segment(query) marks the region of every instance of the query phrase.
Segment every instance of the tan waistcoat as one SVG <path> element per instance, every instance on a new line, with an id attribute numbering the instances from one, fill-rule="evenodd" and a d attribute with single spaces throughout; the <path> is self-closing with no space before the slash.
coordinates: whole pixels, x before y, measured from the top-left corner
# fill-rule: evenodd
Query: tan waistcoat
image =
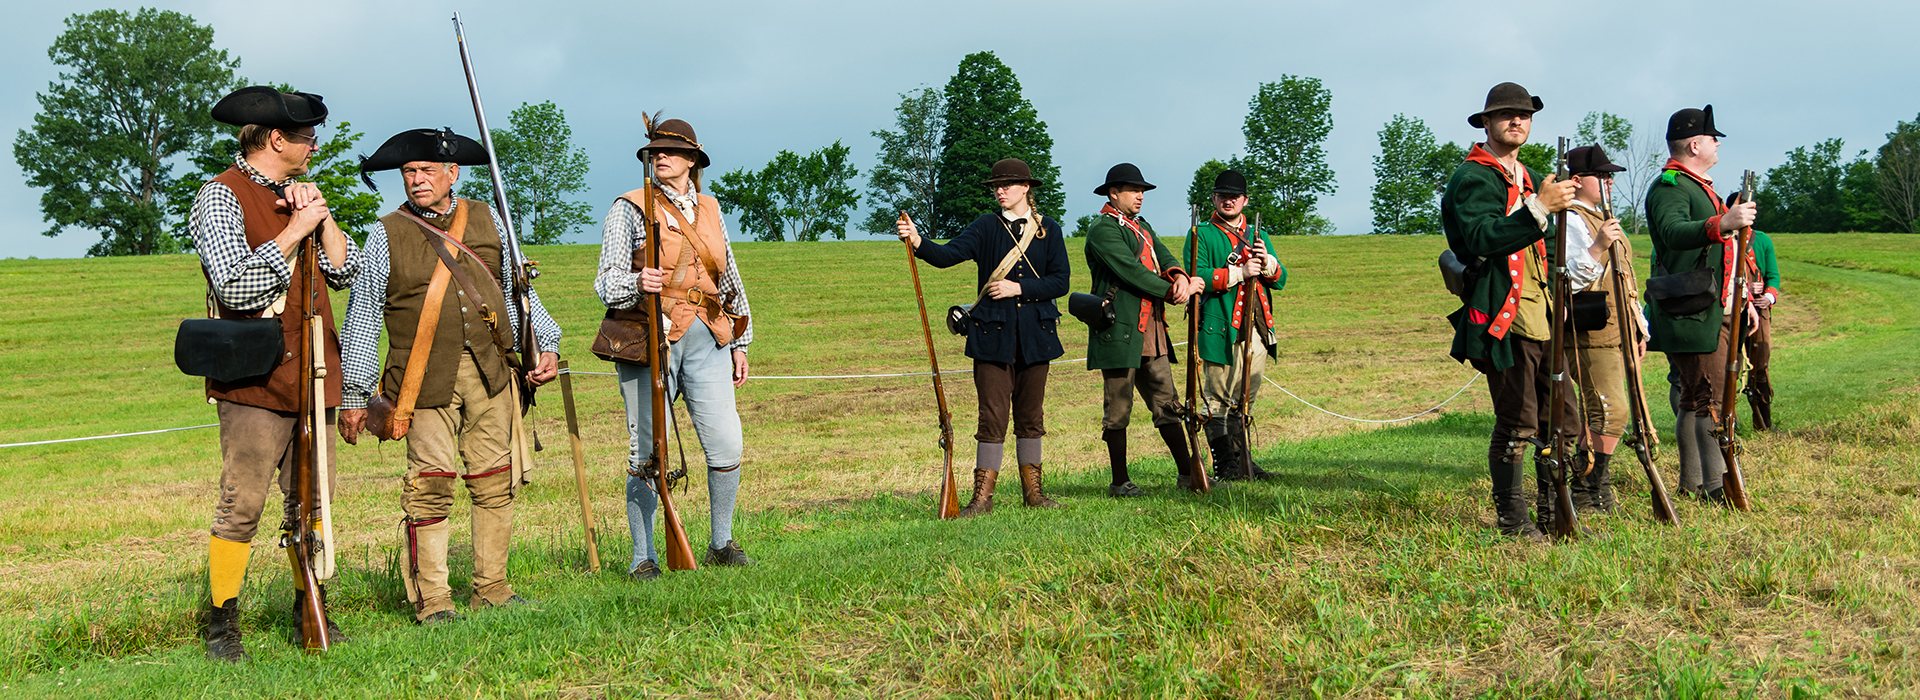
<path id="1" fill-rule="evenodd" d="M 714 269 L 725 273 L 727 242 L 721 222 L 721 213 L 716 199 L 705 194 L 698 195 L 691 235 L 698 237 L 700 244 L 695 247 L 683 274 L 678 264 L 683 256 L 683 248 L 689 244 L 688 232 L 681 230 L 679 217 L 685 217 L 667 197 L 656 192 L 653 198 L 655 209 L 648 218 L 660 225 L 660 268 L 665 271 L 667 292 L 662 295 L 663 306 L 672 324 L 668 337 L 669 342 L 678 341 L 696 318 L 708 326 L 718 346 L 724 346 L 735 338 L 734 319 L 723 313 L 716 313 L 702 304 L 703 298 L 711 298 L 719 302 L 717 282 L 702 261 L 702 256 L 709 256 Z M 644 197 L 647 191 L 643 187 L 620 196 L 645 213 Z M 635 246 L 632 255 L 632 270 L 648 267 L 644 246 Z"/>
<path id="2" fill-rule="evenodd" d="M 280 314 L 286 349 L 278 365 L 266 376 L 230 383 L 206 380 L 206 393 L 209 398 L 284 412 L 300 411 L 299 393 L 306 374 L 300 363 L 303 324 L 309 297 L 306 281 L 298 272 L 300 259 L 296 259 L 284 309 Z M 242 210 L 244 231 L 248 247 L 254 249 L 266 244 L 282 232 L 291 221 L 291 210 L 274 204 L 280 197 L 274 191 L 253 181 L 235 168 L 231 167 L 211 180 L 221 183 L 233 192 Z M 322 281 L 318 304 L 325 331 L 324 354 L 328 371 L 325 379 L 326 407 L 338 407 L 341 402 L 340 346 L 329 296 Z M 255 318 L 264 311 L 238 312 L 219 304 L 218 312 L 222 318 Z"/>
<path id="3" fill-rule="evenodd" d="M 1582 291 L 1605 291 L 1608 295 L 1608 324 L 1602 329 L 1577 333 L 1577 347 L 1590 348 L 1617 348 L 1621 346 L 1618 314 L 1615 305 L 1618 293 L 1615 270 L 1611 267 L 1610 256 L 1601 258 L 1601 262 L 1609 267 L 1601 277 Z M 1600 212 L 1584 207 L 1577 206 L 1570 209 L 1580 215 L 1591 232 L 1598 232 L 1605 222 Z M 1633 280 L 1632 250 L 1630 241 L 1622 240 L 1625 258 L 1621 261 L 1629 279 Z M 1639 295 L 1636 284 L 1630 282 L 1625 292 L 1631 311 L 1638 308 Z M 1638 326 L 1637 311 L 1628 321 Z"/>
<path id="4" fill-rule="evenodd" d="M 512 336 L 498 274 L 502 253 L 502 240 L 486 204 L 461 198 L 455 206 L 468 209 L 464 233 L 457 237 L 484 261 L 479 262 L 453 244 L 447 246 L 482 298 L 478 303 L 468 299 L 457 279 L 448 282 L 441 305 L 438 322 L 416 406 L 426 409 L 450 404 L 462 354 L 471 352 L 491 397 L 505 388 L 509 377 L 507 364 L 482 316 L 482 304 L 495 315 L 504 336 Z M 390 268 L 384 313 L 389 348 L 381 382 L 382 391 L 389 399 L 397 400 L 433 273 L 441 261 L 426 238 L 434 235 L 398 210 L 380 218 L 388 234 Z M 438 227 L 451 226 L 454 215 L 424 218 Z"/>

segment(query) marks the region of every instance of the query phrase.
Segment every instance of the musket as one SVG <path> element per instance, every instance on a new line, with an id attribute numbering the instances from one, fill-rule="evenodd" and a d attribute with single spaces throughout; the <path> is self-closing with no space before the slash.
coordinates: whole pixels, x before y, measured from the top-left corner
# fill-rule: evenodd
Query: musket
<path id="1" fill-rule="evenodd" d="M 1550 334 L 1548 353 L 1550 368 L 1550 382 L 1545 455 L 1555 490 L 1556 505 L 1551 528 L 1554 539 L 1578 539 L 1580 532 L 1572 500 L 1569 478 L 1571 464 L 1570 445 L 1560 435 L 1563 402 L 1569 398 L 1570 382 L 1567 357 L 1569 351 L 1566 331 L 1570 324 L 1569 305 L 1571 297 L 1571 283 L 1566 274 L 1566 240 L 1567 212 L 1563 210 L 1556 215 L 1548 269 L 1549 274 Z M 1558 144 L 1558 162 L 1555 181 L 1564 181 L 1568 176 L 1567 152 L 1569 148 L 1568 138 L 1560 137 Z"/>
<path id="2" fill-rule="evenodd" d="M 933 386 L 936 397 L 941 434 L 939 442 L 944 452 L 943 476 L 937 503 L 937 515 L 940 520 L 955 518 L 960 511 L 953 465 L 954 442 L 951 415 L 946 402 L 940 371 L 933 342 L 930 323 L 912 242 L 903 240 L 906 250 L 922 323 L 925 342 L 930 365 Z M 898 222 L 911 224 L 911 218 L 905 211 L 901 211 Z"/>
<path id="3" fill-rule="evenodd" d="M 1258 278 L 1249 278 L 1242 281 L 1241 315 L 1243 327 L 1240 340 L 1244 343 L 1241 390 L 1237 409 L 1242 417 L 1242 444 L 1245 449 L 1239 450 L 1245 479 L 1252 480 L 1254 476 L 1251 454 L 1252 444 L 1252 421 L 1250 411 L 1250 404 L 1252 389 L 1251 374 L 1255 341 L 1259 338 L 1254 316 L 1260 308 L 1256 290 L 1262 286 Z M 1260 230 L 1261 216 L 1257 211 L 1245 242 L 1247 256 L 1251 255 Z M 1244 255 L 1239 262 L 1243 265 L 1246 259 Z"/>
<path id="4" fill-rule="evenodd" d="M 539 351 L 532 326 L 531 305 L 531 280 L 538 277 L 538 262 L 525 260 L 521 254 L 498 157 L 485 114 L 460 16 L 456 11 L 453 17 L 457 42 L 471 101 L 476 115 L 480 140 L 489 157 L 489 171 L 496 210 L 499 215 L 505 254 L 512 262 L 509 288 L 507 292 L 508 301 L 518 314 L 520 325 L 517 335 L 518 359 L 509 352 L 506 360 L 514 367 L 519 389 L 522 414 L 535 403 L 535 387 L 526 380 L 526 375 L 533 370 Z M 541 451 L 537 436 L 533 436 L 528 428 L 534 451 Z"/>
<path id="5" fill-rule="evenodd" d="M 670 347 L 667 340 L 663 304 L 659 293 L 644 294 L 650 321 L 647 325 L 650 386 L 652 441 L 649 463 L 665 529 L 664 557 L 670 570 L 694 570 L 698 568 L 691 546 L 671 497 L 672 485 L 685 473 L 669 470 L 668 436 L 668 413 L 671 409 L 664 370 L 670 357 Z M 641 217 L 645 232 L 644 255 L 648 268 L 659 269 L 661 264 L 660 233 L 656 212 L 652 151 L 643 148 L 641 159 L 644 165 Z M 659 113 L 650 116 L 642 113 L 643 126 L 650 139 Z"/>
<path id="6" fill-rule="evenodd" d="M 593 516 L 585 468 L 583 444 L 580 435 L 570 379 L 570 368 L 564 359 L 557 363 L 568 430 L 583 531 L 586 543 L 589 571 L 597 573 L 601 566 L 597 548 L 597 535 L 593 522 Z"/>
<path id="7" fill-rule="evenodd" d="M 1628 268 L 1629 261 L 1625 241 L 1613 242 L 1609 249 L 1610 263 L 1615 283 L 1613 298 L 1615 322 L 1619 332 L 1626 378 L 1632 433 L 1622 440 L 1634 453 L 1643 468 L 1650 485 L 1653 513 L 1658 520 L 1674 526 L 1679 526 L 1679 520 L 1654 459 L 1653 448 L 1659 444 L 1642 380 L 1636 319 L 1639 314 L 1625 293 L 1636 284 Z M 1600 203 L 1604 218 L 1610 222 L 1613 218 L 1610 190 Z"/>
<path id="8" fill-rule="evenodd" d="M 297 454 L 290 477 L 296 501 L 295 515 L 291 530 L 283 534 L 280 545 L 287 550 L 296 587 L 308 593 L 301 600 L 300 632 L 303 648 L 309 652 L 326 651 L 330 646 L 324 607 L 321 600 L 319 582 L 324 572 L 316 570 L 315 555 L 330 561 L 332 548 L 330 524 L 322 524 L 322 536 L 315 537 L 316 511 L 330 522 L 325 477 L 320 473 L 326 463 L 325 404 L 326 359 L 324 350 L 325 318 L 318 307 L 323 294 L 318 259 L 320 228 L 316 228 L 303 242 L 296 274 L 305 282 L 307 297 L 300 329 L 300 359 L 305 381 L 300 382 L 297 399 L 301 408 L 297 424 Z"/>
<path id="9" fill-rule="evenodd" d="M 1203 459 L 1198 437 L 1201 427 L 1201 398 L 1199 392 L 1199 365 L 1197 352 L 1201 293 L 1196 292 L 1189 299 L 1186 305 L 1188 340 L 1186 378 L 1186 391 L 1187 403 L 1182 416 L 1186 431 L 1194 474 L 1190 476 L 1193 491 L 1210 494 L 1211 486 L 1209 474 L 1202 464 Z M 1190 206 L 1190 225 L 1186 245 L 1188 252 L 1188 275 L 1197 275 L 1197 225 L 1200 208 L 1198 204 Z"/>
<path id="10" fill-rule="evenodd" d="M 1737 386 L 1744 363 L 1745 336 L 1749 296 L 1745 274 L 1745 266 L 1753 236 L 1753 228 L 1749 226 L 1735 232 L 1734 287 L 1724 311 L 1732 315 L 1732 327 L 1726 351 L 1727 362 L 1722 390 L 1719 426 L 1716 431 L 1725 464 L 1724 493 L 1731 507 L 1743 511 L 1751 511 L 1751 503 L 1739 462 L 1743 447 L 1736 431 L 1737 412 L 1734 407 L 1739 392 Z M 1755 173 L 1749 169 L 1743 173 L 1740 203 L 1751 202 Z"/>

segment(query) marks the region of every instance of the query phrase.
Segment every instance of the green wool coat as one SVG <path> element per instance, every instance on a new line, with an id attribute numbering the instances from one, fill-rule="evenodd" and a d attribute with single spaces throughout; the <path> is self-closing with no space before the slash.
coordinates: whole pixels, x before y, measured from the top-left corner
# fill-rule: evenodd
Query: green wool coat
<path id="1" fill-rule="evenodd" d="M 1090 331 L 1087 368 L 1091 370 L 1127 368 L 1139 368 L 1145 337 L 1137 327 L 1141 299 L 1163 300 L 1171 290 L 1171 282 L 1146 268 L 1139 260 L 1142 244 L 1137 236 L 1109 215 L 1096 215 L 1088 231 L 1085 251 L 1092 283 L 1088 293 L 1104 297 L 1111 288 L 1117 290 L 1112 302 L 1116 312 L 1116 323 L 1102 331 Z M 1154 255 L 1161 271 L 1184 270 L 1144 218 L 1136 221 L 1153 239 Z M 1149 326 L 1147 332 L 1158 332 Z"/>
<path id="2" fill-rule="evenodd" d="M 1504 371 L 1514 365 L 1510 332 L 1496 337 L 1489 331 L 1509 295 L 1518 293 L 1519 281 L 1509 273 L 1508 259 L 1546 236 L 1526 206 L 1507 215 L 1507 182 L 1499 171 L 1487 165 L 1467 160 L 1454 169 L 1442 200 L 1442 224 L 1450 249 L 1470 267 L 1467 277 L 1471 291 L 1464 305 L 1448 317 L 1456 331 L 1449 354 L 1459 361 L 1477 360 L 1489 363 L 1494 371 Z M 1527 169 L 1528 179 L 1537 185 L 1543 177 Z"/>
<path id="3" fill-rule="evenodd" d="M 1184 246 L 1180 260 L 1183 266 L 1192 260 L 1194 273 L 1206 284 L 1201 303 L 1200 333 L 1198 339 L 1198 355 L 1204 361 L 1225 365 L 1232 364 L 1232 350 L 1240 340 L 1240 330 L 1230 325 L 1236 300 L 1243 294 L 1243 285 L 1221 290 L 1217 287 L 1226 279 L 1229 257 L 1234 248 L 1231 237 L 1208 220 L 1192 230 Z M 1284 289 L 1288 272 L 1282 262 L 1274 278 L 1261 278 L 1257 293 L 1270 309 L 1272 292 Z M 1274 250 L 1268 233 L 1263 229 L 1258 236 L 1270 254 Z M 1277 357 L 1277 346 L 1270 345 L 1266 348 L 1270 357 Z M 1266 329 L 1268 337 L 1272 337 L 1273 324 L 1267 324 Z M 1256 319 L 1260 312 L 1256 309 L 1248 312 Z"/>
<path id="4" fill-rule="evenodd" d="M 1754 238 L 1752 246 L 1752 254 L 1760 273 L 1761 279 L 1752 281 L 1764 281 L 1767 290 L 1775 294 L 1776 300 L 1780 297 L 1780 287 L 1781 283 L 1774 246 L 1769 236 L 1763 232 L 1754 229 Z"/>
<path id="5" fill-rule="evenodd" d="M 1719 281 L 1725 246 L 1713 238 L 1710 232 L 1718 227 L 1720 213 L 1716 199 L 1698 181 L 1677 170 L 1666 170 L 1651 186 L 1645 202 L 1653 250 L 1651 276 L 1681 273 L 1701 268 L 1710 268 L 1716 271 L 1714 294 L 1722 292 Z M 1670 353 L 1711 353 L 1717 349 L 1724 311 L 1717 301 L 1699 313 L 1678 317 L 1667 314 L 1656 301 L 1649 298 L 1646 309 L 1650 330 L 1649 350 Z"/>

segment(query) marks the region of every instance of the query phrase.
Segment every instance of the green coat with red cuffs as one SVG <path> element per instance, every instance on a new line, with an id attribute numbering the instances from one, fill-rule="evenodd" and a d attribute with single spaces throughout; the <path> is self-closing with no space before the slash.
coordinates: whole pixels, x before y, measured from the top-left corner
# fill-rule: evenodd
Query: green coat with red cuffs
<path id="1" fill-rule="evenodd" d="M 1523 182 L 1511 182 L 1498 161 L 1477 143 L 1470 150 L 1468 158 L 1454 170 L 1442 200 L 1442 224 L 1450 248 L 1468 268 L 1467 279 L 1470 291 L 1464 305 L 1448 317 L 1456 331 L 1449 354 L 1461 362 L 1484 362 L 1492 371 L 1504 371 L 1514 365 L 1510 330 L 1519 297 L 1526 247 L 1542 245 L 1546 232 L 1527 206 L 1513 207 L 1534 191 L 1534 185 L 1542 176 L 1525 169 Z"/>
<path id="2" fill-rule="evenodd" d="M 1087 369 L 1139 368 L 1146 334 L 1162 332 L 1151 318 L 1150 305 L 1163 302 L 1172 289 L 1172 277 L 1185 274 L 1183 268 L 1142 217 L 1133 219 L 1151 239 L 1151 254 L 1159 271 L 1150 270 L 1140 259 L 1146 243 L 1111 215 L 1100 213 L 1088 228 L 1085 248 L 1091 285 L 1089 293 L 1104 297 L 1112 289 L 1116 323 L 1101 331 L 1090 331 Z"/>
<path id="3" fill-rule="evenodd" d="M 1651 275 L 1655 277 L 1706 268 L 1715 270 L 1715 293 L 1726 291 L 1733 253 L 1723 241 L 1732 240 L 1720 231 L 1720 217 L 1726 208 L 1706 179 L 1669 160 L 1664 171 L 1651 186 L 1645 202 L 1650 236 L 1653 247 Z M 1719 347 L 1719 333 L 1724 317 L 1723 304 L 1717 301 L 1703 311 L 1683 316 L 1669 315 L 1657 300 L 1650 299 L 1645 308 L 1650 328 L 1649 350 L 1670 353 L 1712 353 Z"/>
<path id="4" fill-rule="evenodd" d="M 1192 229 L 1182 252 L 1181 263 L 1193 258 L 1196 274 L 1207 284 L 1202 292 L 1198 355 L 1203 361 L 1224 365 L 1232 364 L 1232 352 L 1239 340 L 1246 320 L 1245 315 L 1235 315 L 1243 298 L 1246 281 L 1230 287 L 1230 256 L 1242 246 L 1239 232 L 1229 234 L 1209 219 Z M 1283 289 L 1287 280 L 1287 270 L 1282 263 L 1273 276 L 1256 278 L 1260 285 L 1255 294 L 1257 310 L 1252 314 L 1270 339 L 1275 326 L 1271 293 Z M 1273 247 L 1267 232 L 1263 229 L 1258 236 L 1271 255 Z M 1270 357 L 1277 357 L 1277 345 L 1268 345 L 1266 350 Z"/>

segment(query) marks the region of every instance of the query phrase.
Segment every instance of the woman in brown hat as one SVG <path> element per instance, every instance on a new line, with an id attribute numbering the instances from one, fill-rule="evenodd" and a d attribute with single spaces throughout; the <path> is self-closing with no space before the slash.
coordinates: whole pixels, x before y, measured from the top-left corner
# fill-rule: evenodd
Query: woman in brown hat
<path id="1" fill-rule="evenodd" d="M 924 240 L 911 220 L 902 220 L 896 232 L 914 248 L 916 257 L 942 269 L 972 260 L 978 269 L 979 297 L 968 313 L 966 355 L 974 360 L 974 377 L 980 404 L 973 497 L 959 515 L 964 518 L 992 511 L 993 494 L 1002 460 L 1009 413 L 1013 420 L 1023 497 L 1026 506 L 1054 508 L 1060 505 L 1043 494 L 1041 437 L 1045 434 L 1043 401 L 1050 362 L 1064 353 L 1056 331 L 1060 314 L 1053 300 L 1068 294 L 1070 269 L 1060 224 L 1034 210 L 1030 191 L 1039 184 L 1023 161 L 1009 157 L 995 163 L 984 185 L 991 188 L 1002 211 L 982 214 L 945 245 Z"/>
<path id="2" fill-rule="evenodd" d="M 711 163 L 690 124 L 674 118 L 651 126 L 648 143 L 636 155 L 654 171 L 654 211 L 648 215 L 659 226 L 662 268 L 645 268 L 641 256 L 648 229 L 640 210 L 646 200 L 644 187 L 619 196 L 606 215 L 596 292 L 608 309 L 632 309 L 648 294 L 660 294 L 668 319 L 669 362 L 665 368 L 669 397 L 684 397 L 707 462 L 711 531 L 706 565 L 739 567 L 754 563 L 731 537 L 744 437 L 733 393 L 748 377 L 747 349 L 752 340 L 748 301 L 716 199 L 699 191 L 701 171 Z M 652 478 L 641 476 L 652 446 L 650 375 L 646 367 L 616 363 L 630 434 L 627 510 L 634 547 L 630 577 L 645 581 L 660 575 L 653 540 L 653 524 L 658 505 Z"/>

